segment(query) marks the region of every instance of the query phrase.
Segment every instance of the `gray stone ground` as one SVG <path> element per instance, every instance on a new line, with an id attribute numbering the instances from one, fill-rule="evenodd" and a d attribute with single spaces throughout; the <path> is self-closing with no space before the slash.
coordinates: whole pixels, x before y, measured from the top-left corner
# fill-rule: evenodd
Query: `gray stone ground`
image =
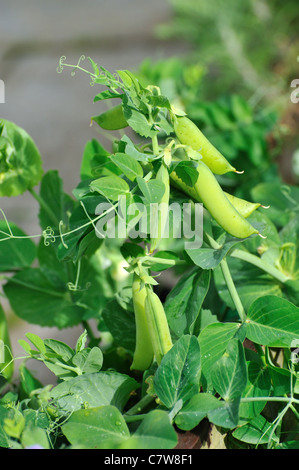
<path id="1" fill-rule="evenodd" d="M 34 139 L 42 155 L 45 170 L 58 169 L 64 181 L 66 191 L 70 192 L 77 184 L 81 158 L 85 143 L 93 137 L 98 137 L 97 131 L 89 126 L 90 117 L 100 111 L 100 104 L 93 104 L 93 98 L 98 91 L 89 86 L 88 75 L 77 73 L 75 77 L 70 76 L 71 69 L 65 68 L 63 74 L 57 74 L 56 69 L 60 56 L 65 55 L 68 63 L 75 63 L 82 54 L 92 57 L 96 62 L 111 71 L 124 68 L 135 69 L 145 57 L 160 58 L 184 52 L 182 45 L 172 43 L 160 43 L 153 35 L 154 26 L 168 19 L 171 13 L 167 0 L 71 0 L 0 0 L 0 78 L 5 82 L 5 103 L 0 105 L 0 117 L 13 121 L 25 129 Z M 17 198 L 1 198 L 0 203 L 8 218 L 18 224 L 29 234 L 40 233 L 37 218 L 37 205 L 30 195 L 25 194 Z M 67 342 L 72 346 L 82 331 L 81 327 L 61 331 L 29 325 L 10 314 L 11 331 L 14 354 L 18 355 L 22 351 L 16 342 L 29 331 L 36 333 L 43 337 L 53 337 Z M 41 380 L 47 382 L 49 377 L 44 368 L 32 365 Z M 4 302 L 5 309 L 10 310 Z M 84 64 L 88 65 L 87 59 Z"/>

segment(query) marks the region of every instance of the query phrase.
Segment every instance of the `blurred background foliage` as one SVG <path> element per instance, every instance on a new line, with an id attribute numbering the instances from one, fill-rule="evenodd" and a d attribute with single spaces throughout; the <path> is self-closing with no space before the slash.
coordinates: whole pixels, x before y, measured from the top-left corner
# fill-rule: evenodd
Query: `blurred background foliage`
<path id="1" fill-rule="evenodd" d="M 251 188 L 257 181 L 281 181 L 295 185 L 299 179 L 297 159 L 299 117 L 298 106 L 291 101 L 291 83 L 298 74 L 298 64 L 297 59 L 299 48 L 298 24 L 299 16 L 298 4 L 295 0 L 286 1 L 242 0 L 242 2 L 214 0 L 168 0 L 173 12 L 171 20 L 157 27 L 154 32 L 161 41 L 174 39 L 190 45 L 187 54 L 157 61 L 148 58 L 144 60 L 139 69 L 139 77 L 145 84 L 154 83 L 178 105 L 186 111 L 189 116 L 201 129 L 212 142 L 240 171 L 244 170 L 247 176 L 245 185 L 239 186 L 240 177 L 234 174 L 220 178 L 221 184 L 232 192 L 248 197 Z"/>

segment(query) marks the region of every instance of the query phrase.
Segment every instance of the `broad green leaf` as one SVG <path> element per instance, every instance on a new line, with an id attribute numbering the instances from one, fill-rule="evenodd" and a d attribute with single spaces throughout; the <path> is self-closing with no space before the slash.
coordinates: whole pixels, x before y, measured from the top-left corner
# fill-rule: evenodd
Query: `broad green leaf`
<path id="1" fill-rule="evenodd" d="M 102 368 L 103 360 L 103 355 L 101 349 L 97 347 L 93 347 L 92 349 L 89 348 L 85 350 L 79 352 L 73 357 L 72 362 L 75 365 L 80 368 L 82 374 L 98 372 Z"/>
<path id="2" fill-rule="evenodd" d="M 198 178 L 197 165 L 197 163 L 193 161 L 182 161 L 177 164 L 176 161 L 174 164 L 175 168 L 174 168 L 176 173 L 181 180 L 186 184 L 192 188 L 195 184 Z"/>
<path id="3" fill-rule="evenodd" d="M 39 183 L 43 173 L 41 157 L 38 149 L 33 140 L 26 131 L 15 124 L 2 118 L 0 121 L 0 196 L 16 196 L 25 192 L 26 190 L 31 189 Z"/>
<path id="4" fill-rule="evenodd" d="M 26 425 L 21 437 L 21 442 L 24 448 L 29 448 L 33 446 L 39 445 L 42 449 L 50 449 L 50 446 L 47 433 L 46 430 L 39 427 L 30 422 L 28 425 Z"/>
<path id="5" fill-rule="evenodd" d="M 178 260 L 179 256 L 175 253 L 170 251 L 158 251 L 160 252 L 156 252 L 153 256 L 153 260 L 155 257 L 160 258 L 167 260 Z M 150 263 L 150 266 L 151 270 L 156 272 L 165 270 L 169 268 L 169 265 L 165 264 L 161 262 L 157 261 L 157 263 L 155 264 Z"/>
<path id="6" fill-rule="evenodd" d="M 157 395 L 161 401 L 167 408 L 171 408 L 180 400 L 184 402 L 191 398 L 191 396 L 198 392 L 199 388 L 200 370 L 200 350 L 198 340 L 195 336 L 185 335 L 179 339 L 163 358 L 156 372 L 154 379 L 154 388 Z"/>
<path id="7" fill-rule="evenodd" d="M 247 263 L 242 262 L 241 260 L 229 257 L 228 263 L 235 286 L 245 310 L 247 312 L 253 302 L 260 297 L 271 295 L 282 296 L 282 287 L 277 281 L 257 268 Z M 216 286 L 218 293 L 221 298 L 230 308 L 235 309 L 233 301 L 229 292 L 220 267 L 218 265 L 213 272 Z"/>
<path id="8" fill-rule="evenodd" d="M 12 408 L 8 408 L 5 406 L 0 405 L 0 447 L 4 448 L 8 448 L 10 446 L 9 437 L 6 433 L 4 429 L 4 423 L 6 419 L 12 419 L 14 414 L 14 410 Z"/>
<path id="9" fill-rule="evenodd" d="M 208 393 L 200 393 L 193 396 L 183 407 L 176 416 L 175 420 L 175 424 L 181 429 L 186 431 L 190 430 L 194 428 L 207 416 L 210 411 L 214 409 L 218 409 L 220 405 L 219 399 Z"/>
<path id="10" fill-rule="evenodd" d="M 259 364 L 255 362 L 249 362 L 247 365 L 248 379 L 247 383 L 242 395 L 242 398 L 255 397 L 266 397 L 270 395 L 271 387 L 271 381 L 270 374 L 268 368 L 263 367 Z M 265 400 L 264 402 L 260 401 L 244 403 L 240 404 L 239 414 L 241 422 L 244 420 L 248 421 L 257 416 L 263 409 L 268 401 Z"/>
<path id="11" fill-rule="evenodd" d="M 88 217 L 83 207 L 79 206 L 74 209 L 70 217 L 68 226 L 62 232 L 62 236 L 58 237 L 59 245 L 57 251 L 57 256 L 60 261 L 69 260 L 76 262 L 84 255 L 91 256 L 100 246 L 103 242 L 103 240 L 97 236 L 95 228 L 90 219 L 95 218 L 95 214 L 92 214 Z"/>
<path id="12" fill-rule="evenodd" d="M 59 384 L 51 390 L 51 395 L 59 407 L 66 411 L 74 411 L 78 410 L 84 406 L 91 408 L 107 405 L 113 405 L 121 410 L 128 400 L 130 393 L 137 389 L 139 385 L 134 379 L 126 375 L 111 371 L 101 371 L 99 372 L 86 374 L 72 378 Z"/>
<path id="13" fill-rule="evenodd" d="M 116 344 L 125 348 L 133 352 L 135 348 L 136 336 L 136 331 L 134 314 L 132 304 L 127 304 L 121 303 L 116 299 L 114 298 L 106 304 L 103 310 L 102 315 L 106 325 L 108 329 L 112 335 L 114 340 Z"/>
<path id="14" fill-rule="evenodd" d="M 20 386 L 23 393 L 28 397 L 29 397 L 31 392 L 39 388 L 42 388 L 42 384 L 39 380 L 35 378 L 31 371 L 22 363 L 19 368 L 20 380 Z"/>
<path id="15" fill-rule="evenodd" d="M 211 373 L 211 380 L 214 387 L 217 392 L 226 402 L 231 402 L 241 397 L 247 383 L 247 370 L 243 345 L 239 339 L 233 338 L 228 343 L 225 351 L 221 358 L 217 360 L 217 361 L 212 368 Z"/>
<path id="16" fill-rule="evenodd" d="M 154 157 L 152 153 L 146 153 L 139 151 L 131 140 L 128 136 L 124 135 L 121 140 L 120 142 L 124 142 L 125 146 L 125 153 L 131 157 L 138 161 L 145 162 L 146 162 L 150 161 L 154 159 Z"/>
<path id="17" fill-rule="evenodd" d="M 95 102 L 93 103 L 100 101 L 108 99 L 117 98 L 121 98 L 122 95 L 119 93 L 112 92 L 111 90 L 104 90 L 95 96 L 93 101 Z"/>
<path id="18" fill-rule="evenodd" d="M 198 334 L 200 330 L 200 312 L 203 302 L 208 291 L 210 280 L 210 272 L 195 268 L 183 275 L 167 296 L 164 306 L 168 321 L 172 332 L 178 337 L 184 334 Z"/>
<path id="19" fill-rule="evenodd" d="M 90 187 L 92 191 L 97 191 L 108 199 L 113 201 L 117 201 L 119 196 L 129 193 L 130 189 L 126 181 L 121 178 L 117 176 L 105 176 L 95 180 L 91 182 Z"/>
<path id="20" fill-rule="evenodd" d="M 58 227 L 61 220 L 66 225 L 68 218 L 67 212 L 73 210 L 74 202 L 63 190 L 63 182 L 57 170 L 50 170 L 43 176 L 40 187 L 40 197 L 44 203 L 40 205 L 39 216 L 40 224 L 43 229 L 46 229 L 50 225 L 57 236 L 58 233 Z"/>
<path id="21" fill-rule="evenodd" d="M 248 312 L 247 321 L 247 337 L 254 342 L 264 345 L 275 347 L 290 347 L 293 340 L 299 338 L 299 308 L 290 302 L 279 297 L 268 295 L 257 299 L 251 306 Z"/>
<path id="22" fill-rule="evenodd" d="M 270 438 L 271 438 L 272 424 L 263 417 L 264 416 L 258 415 L 255 419 L 233 431 L 233 436 L 237 439 L 241 441 L 246 442 L 250 444 L 267 444 Z"/>
<path id="23" fill-rule="evenodd" d="M 129 430 L 121 413 L 115 406 L 102 406 L 88 409 L 81 409 L 74 412 L 68 420 L 61 428 L 63 433 L 71 444 L 73 449 L 115 449 L 130 436 Z"/>
<path id="24" fill-rule="evenodd" d="M 208 416 L 209 421 L 217 426 L 219 426 L 228 429 L 232 429 L 236 427 L 238 423 L 239 411 L 240 402 L 240 398 L 235 398 L 235 399 L 228 401 L 223 400 L 219 400 L 219 405 L 217 409 L 216 407 L 209 411 Z"/>
<path id="25" fill-rule="evenodd" d="M 281 183 L 263 182 L 256 186 L 250 191 L 254 201 L 263 201 L 263 204 L 271 206 L 267 211 L 267 215 L 274 223 L 280 227 L 284 227 L 289 221 L 293 211 L 296 211 L 299 203 L 299 187 L 288 185 L 282 185 Z"/>
<path id="26" fill-rule="evenodd" d="M 143 170 L 141 166 L 138 161 L 134 158 L 126 154 L 121 153 L 117 153 L 113 155 L 111 155 L 111 159 L 122 171 L 126 177 L 132 181 L 134 181 L 135 180 L 137 176 L 142 177 L 143 175 Z"/>
<path id="27" fill-rule="evenodd" d="M 45 354 L 46 353 L 46 349 L 44 341 L 37 335 L 33 333 L 27 333 L 26 336 L 29 340 L 37 349 L 41 354 Z"/>
<path id="28" fill-rule="evenodd" d="M 201 351 L 202 380 L 204 388 L 209 388 L 210 384 L 212 367 L 217 360 L 221 358 L 230 340 L 235 337 L 240 339 L 241 341 L 245 339 L 246 326 L 242 326 L 237 323 L 219 323 L 211 323 L 203 329 L 199 336 L 199 340 Z"/>
<path id="29" fill-rule="evenodd" d="M 244 240 L 239 239 L 235 238 L 225 243 L 219 249 L 215 249 L 203 247 L 196 249 L 188 250 L 187 248 L 186 252 L 191 259 L 195 264 L 203 269 L 214 269 L 220 263 L 230 250 L 236 245 Z"/>
<path id="30" fill-rule="evenodd" d="M 141 177 L 137 177 L 137 182 L 140 189 L 144 197 L 145 197 L 146 203 L 150 204 L 153 203 L 160 203 L 161 200 L 165 192 L 165 186 L 163 182 L 159 180 L 152 179 L 147 182 L 142 178 Z"/>
<path id="31" fill-rule="evenodd" d="M 177 444 L 178 440 L 176 432 L 170 422 L 167 412 L 162 410 L 153 410 L 147 414 L 133 435 L 127 440 L 123 442 L 120 446 L 121 449 L 173 449 Z"/>
<path id="32" fill-rule="evenodd" d="M 0 220 L 0 271 L 6 272 L 17 269 L 30 266 L 34 260 L 36 255 L 36 247 L 32 240 L 28 238 L 5 239 L 10 237 L 10 233 L 4 220 Z M 26 237 L 27 235 L 18 227 L 14 223 L 9 223 L 13 235 L 17 236 Z"/>
<path id="33" fill-rule="evenodd" d="M 45 338 L 44 343 L 48 352 L 53 352 L 57 354 L 64 362 L 67 362 L 71 360 L 74 354 L 74 352 L 71 347 L 64 343 L 60 341 L 52 339 L 46 339 Z"/>
<path id="34" fill-rule="evenodd" d="M 110 155 L 108 151 L 104 149 L 104 148 L 96 139 L 92 139 L 92 140 L 86 143 L 83 154 L 80 171 L 80 177 L 81 181 L 83 181 L 94 177 L 93 170 L 92 159 L 96 156 L 108 157 Z"/>
<path id="35" fill-rule="evenodd" d="M 143 113 L 138 110 L 134 108 L 124 101 L 123 106 L 124 116 L 130 127 L 138 134 L 143 137 L 147 138 L 151 138 L 155 136 L 158 132 L 149 121 Z"/>
<path id="36" fill-rule="evenodd" d="M 27 268 L 17 274 L 8 281 L 4 286 L 5 293 L 15 314 L 27 322 L 44 326 L 54 326 L 61 328 L 72 326 L 80 322 L 85 312 L 85 308 L 75 305 L 67 288 L 58 288 L 49 282 L 39 268 Z"/>

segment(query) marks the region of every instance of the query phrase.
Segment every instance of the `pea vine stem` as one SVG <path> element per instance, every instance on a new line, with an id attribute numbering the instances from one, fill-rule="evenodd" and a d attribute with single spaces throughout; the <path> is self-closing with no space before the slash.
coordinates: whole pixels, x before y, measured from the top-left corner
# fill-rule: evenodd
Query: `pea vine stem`
<path id="1" fill-rule="evenodd" d="M 245 261 L 254 265 L 270 275 L 280 282 L 283 283 L 287 282 L 289 279 L 288 277 L 276 268 L 255 255 L 246 251 L 238 249 L 235 249 L 229 254 L 233 257 Z"/>
<path id="2" fill-rule="evenodd" d="M 226 258 L 223 258 L 220 263 L 220 267 L 228 289 L 234 304 L 239 316 L 242 323 L 244 323 L 246 319 L 246 314 L 245 310 L 238 293 L 231 275 L 228 264 Z M 204 237 L 209 244 L 212 248 L 217 249 L 222 248 L 209 234 L 205 232 Z"/>
<path id="3" fill-rule="evenodd" d="M 228 289 L 237 311 L 239 315 L 241 321 L 244 323 L 246 319 L 246 313 L 238 293 L 232 278 L 228 265 L 226 258 L 224 258 L 220 263 L 220 265 L 222 272 L 224 278 Z"/>

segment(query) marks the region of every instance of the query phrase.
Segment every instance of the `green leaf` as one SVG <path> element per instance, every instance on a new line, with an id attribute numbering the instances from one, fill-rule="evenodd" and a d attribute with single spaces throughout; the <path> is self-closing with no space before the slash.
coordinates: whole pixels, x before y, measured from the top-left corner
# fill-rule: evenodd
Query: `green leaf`
<path id="1" fill-rule="evenodd" d="M 93 167 L 92 162 L 95 157 L 103 157 L 104 159 L 110 155 L 108 151 L 95 139 L 93 139 L 86 143 L 83 154 L 80 171 L 80 177 L 81 181 L 83 181 L 94 177 L 93 171 Z"/>
<path id="2" fill-rule="evenodd" d="M 90 187 L 92 191 L 97 191 L 108 199 L 113 201 L 117 201 L 119 196 L 129 193 L 130 189 L 126 181 L 121 178 L 117 176 L 106 176 L 95 180 L 91 182 Z"/>
<path id="3" fill-rule="evenodd" d="M 290 302 L 279 297 L 269 295 L 257 299 L 250 307 L 246 321 L 247 325 L 247 337 L 254 342 L 265 345 L 275 347 L 290 347 L 293 340 L 299 338 L 299 308 Z"/>
<path id="4" fill-rule="evenodd" d="M 25 192 L 26 190 L 31 189 L 38 184 L 42 176 L 42 163 L 40 153 L 33 140 L 26 131 L 15 124 L 2 118 L 0 121 L 0 196 L 16 196 Z"/>
<path id="5" fill-rule="evenodd" d="M 172 332 L 178 337 L 184 334 L 198 334 L 200 329 L 200 312 L 203 302 L 208 291 L 210 280 L 210 272 L 195 268 L 183 275 L 167 296 L 164 306 L 168 321 Z"/>
<path id="6" fill-rule="evenodd" d="M 29 340 L 36 348 L 41 354 L 45 354 L 46 353 L 46 349 L 44 341 L 37 335 L 33 333 L 27 333 L 26 336 Z"/>
<path id="7" fill-rule="evenodd" d="M 12 408 L 8 408 L 5 406 L 0 405 L 0 447 L 3 448 L 8 448 L 10 444 L 9 436 L 6 433 L 4 429 L 4 423 L 6 419 L 12 419 L 13 417 L 14 411 Z"/>
<path id="8" fill-rule="evenodd" d="M 117 153 L 111 156 L 111 160 L 120 168 L 126 177 L 132 181 L 134 181 L 138 176 L 141 177 L 143 176 L 143 170 L 141 166 L 138 161 L 134 158 L 126 154 L 122 153 Z"/>
<path id="9" fill-rule="evenodd" d="M 237 439 L 241 441 L 246 442 L 250 444 L 267 444 L 271 436 L 272 427 L 272 423 L 266 420 L 263 416 L 259 415 L 255 419 L 233 431 L 233 436 Z"/>
<path id="10" fill-rule="evenodd" d="M 176 161 L 173 165 L 176 173 L 179 178 L 186 184 L 192 188 L 195 184 L 198 178 L 197 163 L 193 161 L 182 161 L 177 164 Z"/>
<path id="11" fill-rule="evenodd" d="M 185 335 L 178 340 L 163 358 L 156 372 L 154 379 L 154 388 L 157 395 L 161 401 L 167 408 L 172 408 L 181 399 L 183 403 L 192 397 L 191 396 L 198 392 L 199 388 L 200 370 L 200 350 L 198 340 L 195 336 Z"/>
<path id="12" fill-rule="evenodd" d="M 270 374 L 268 368 L 263 367 L 259 364 L 255 362 L 249 362 L 247 366 L 248 380 L 245 388 L 242 395 L 242 398 L 253 397 L 266 397 L 270 395 L 271 387 L 271 381 Z M 244 403 L 241 402 L 239 412 L 240 420 L 244 420 L 248 421 L 257 416 L 263 409 L 268 401 L 265 400 L 264 402 L 260 401 Z"/>
<path id="13" fill-rule="evenodd" d="M 177 415 L 175 419 L 175 423 L 181 430 L 188 431 L 194 428 L 207 416 L 210 411 L 215 409 L 219 409 L 219 399 L 208 393 L 200 393 L 193 396 L 182 408 Z"/>
<path id="14" fill-rule="evenodd" d="M 103 406 L 75 411 L 68 420 L 61 428 L 64 435 L 72 445 L 72 448 L 83 449 L 114 449 L 121 445 L 122 442 L 128 438 L 130 434 L 124 419 L 122 415 L 116 407 L 112 406 Z"/>
<path id="15" fill-rule="evenodd" d="M 228 429 L 232 429 L 236 427 L 238 423 L 239 411 L 240 402 L 240 398 L 237 398 L 230 401 L 219 400 L 218 402 L 219 404 L 217 409 L 216 407 L 209 411 L 208 416 L 209 421 L 217 426 L 219 426 Z"/>
<path id="16" fill-rule="evenodd" d="M 127 440 L 123 442 L 120 446 L 121 449 L 172 449 L 177 445 L 178 439 L 175 431 L 169 420 L 168 413 L 162 410 L 153 410 L 147 414 L 140 425 L 132 436 Z"/>
<path id="17" fill-rule="evenodd" d="M 78 352 L 72 359 L 73 364 L 80 368 L 82 374 L 85 374 L 97 372 L 102 368 L 103 360 L 103 355 L 101 349 L 97 347 L 93 347 L 92 349 L 89 349 Z"/>
<path id="18" fill-rule="evenodd" d="M 233 238 L 228 241 L 221 246 L 221 248 L 217 249 L 202 247 L 198 249 L 186 250 L 186 252 L 195 264 L 203 269 L 214 269 L 220 263 L 230 250 L 236 245 L 245 240 L 236 239 L 238 238 Z"/>
<path id="19" fill-rule="evenodd" d="M 148 138 L 152 138 L 157 135 L 158 131 L 154 129 L 153 125 L 152 125 L 144 114 L 131 106 L 124 100 L 123 105 L 124 116 L 130 127 L 138 134 L 143 137 Z"/>
<path id="20" fill-rule="evenodd" d="M 263 202 L 263 204 L 271 206 L 267 211 L 267 215 L 274 223 L 280 227 L 284 227 L 289 221 L 293 211 L 296 211 L 299 203 L 299 187 L 288 185 L 282 185 L 281 183 L 263 182 L 254 187 L 251 191 L 251 194 L 254 201 Z"/>
<path id="21" fill-rule="evenodd" d="M 120 93 L 116 93 L 111 91 L 112 90 L 104 90 L 95 96 L 93 101 L 94 103 L 100 101 L 108 99 L 119 98 L 123 97 L 122 96 Z"/>
<path id="22" fill-rule="evenodd" d="M 203 329 L 199 336 L 199 340 L 201 351 L 202 379 L 202 383 L 207 390 L 210 386 L 211 376 L 211 370 L 214 364 L 223 354 L 230 340 L 235 337 L 240 339 L 241 341 L 245 339 L 245 332 L 246 328 L 237 323 L 219 323 L 211 323 Z"/>
<path id="23" fill-rule="evenodd" d="M 159 180 L 154 179 L 147 182 L 142 178 L 141 177 L 137 177 L 137 182 L 140 189 L 143 194 L 144 198 L 145 196 L 146 203 L 150 204 L 153 203 L 159 203 L 161 200 L 165 192 L 165 186 L 163 182 Z"/>
<path id="24" fill-rule="evenodd" d="M 45 339 L 44 342 L 47 352 L 53 352 L 58 355 L 58 357 L 62 359 L 65 363 L 69 361 L 73 358 L 74 354 L 74 353 L 73 349 L 66 344 L 60 341 L 52 339 Z"/>
<path id="25" fill-rule="evenodd" d="M 135 347 L 136 337 L 136 330 L 134 313 L 132 304 L 121 303 L 117 298 L 113 298 L 112 300 L 107 303 L 103 310 L 102 315 L 106 325 L 112 335 L 114 340 L 116 344 L 125 348 L 130 351 L 134 351 Z"/>
<path id="26" fill-rule="evenodd" d="M 249 264 L 250 263 L 245 264 L 240 260 L 230 257 L 227 260 L 227 261 L 238 293 L 245 310 L 248 311 L 251 305 L 257 298 L 270 295 L 282 296 L 281 285 L 274 279 L 268 275 L 266 275 L 259 269 Z M 213 272 L 216 287 L 220 297 L 230 308 L 235 309 L 235 307 L 229 292 L 220 267 L 218 265 Z"/>
<path id="27" fill-rule="evenodd" d="M 68 218 L 67 212 L 73 210 L 74 202 L 68 195 L 63 192 L 63 182 L 59 175 L 58 171 L 54 170 L 49 170 L 42 178 L 40 189 L 40 197 L 43 202 L 40 206 L 39 215 L 40 224 L 43 229 L 45 229 L 49 226 L 53 228 L 55 234 L 58 234 L 58 227 L 61 220 L 66 225 Z"/>
<path id="28" fill-rule="evenodd" d="M 247 384 L 247 368 L 246 366 L 244 349 L 240 340 L 233 338 L 228 343 L 225 351 L 221 358 L 217 360 L 217 361 L 212 368 L 211 373 L 211 380 L 214 387 L 217 392 L 225 401 L 232 401 L 238 398 L 240 398 Z"/>
<path id="29" fill-rule="evenodd" d="M 152 258 L 162 258 L 166 260 L 179 260 L 179 256 L 175 253 L 170 251 L 159 251 L 154 254 Z M 169 265 L 161 263 L 162 262 L 157 261 L 157 263 L 153 264 L 154 263 L 150 263 L 150 268 L 151 270 L 156 272 L 165 270 L 169 268 Z"/>
<path id="30" fill-rule="evenodd" d="M 37 426 L 32 423 L 28 423 L 30 424 L 26 425 L 21 437 L 21 442 L 24 448 L 29 448 L 27 447 L 38 445 L 43 449 L 50 449 L 50 446 L 47 433 L 46 430 L 43 429 Z"/>
<path id="31" fill-rule="evenodd" d="M 131 157 L 138 161 L 145 162 L 151 161 L 155 158 L 152 153 L 144 153 L 138 150 L 134 144 L 128 136 L 124 135 L 121 140 L 120 142 L 124 142 L 125 144 L 125 153 Z"/>
<path id="32" fill-rule="evenodd" d="M 131 392 L 137 389 L 139 385 L 134 379 L 126 375 L 111 371 L 101 371 L 96 373 L 89 373 L 69 379 L 59 384 L 51 390 L 51 396 L 56 401 L 57 405 L 65 411 L 74 411 L 78 410 L 84 406 L 90 408 L 108 405 L 113 405 L 121 410 L 127 402 Z"/>
<path id="33" fill-rule="evenodd" d="M 44 326 L 55 326 L 59 328 L 63 328 L 77 324 L 82 320 L 85 309 L 74 304 L 70 294 L 66 286 L 63 290 L 53 286 L 38 268 L 27 268 L 17 274 L 8 281 L 4 286 L 5 293 L 15 314 L 27 322 Z"/>
<path id="34" fill-rule="evenodd" d="M 36 247 L 32 240 L 28 238 L 13 239 L 3 240 L 10 236 L 5 220 L 0 220 L 0 271 L 5 272 L 11 271 L 16 269 L 30 266 L 34 260 L 36 255 Z M 17 236 L 26 237 L 25 233 L 13 223 L 9 223 L 13 235 Z M 6 232 L 6 235 L 2 232 Z"/>

